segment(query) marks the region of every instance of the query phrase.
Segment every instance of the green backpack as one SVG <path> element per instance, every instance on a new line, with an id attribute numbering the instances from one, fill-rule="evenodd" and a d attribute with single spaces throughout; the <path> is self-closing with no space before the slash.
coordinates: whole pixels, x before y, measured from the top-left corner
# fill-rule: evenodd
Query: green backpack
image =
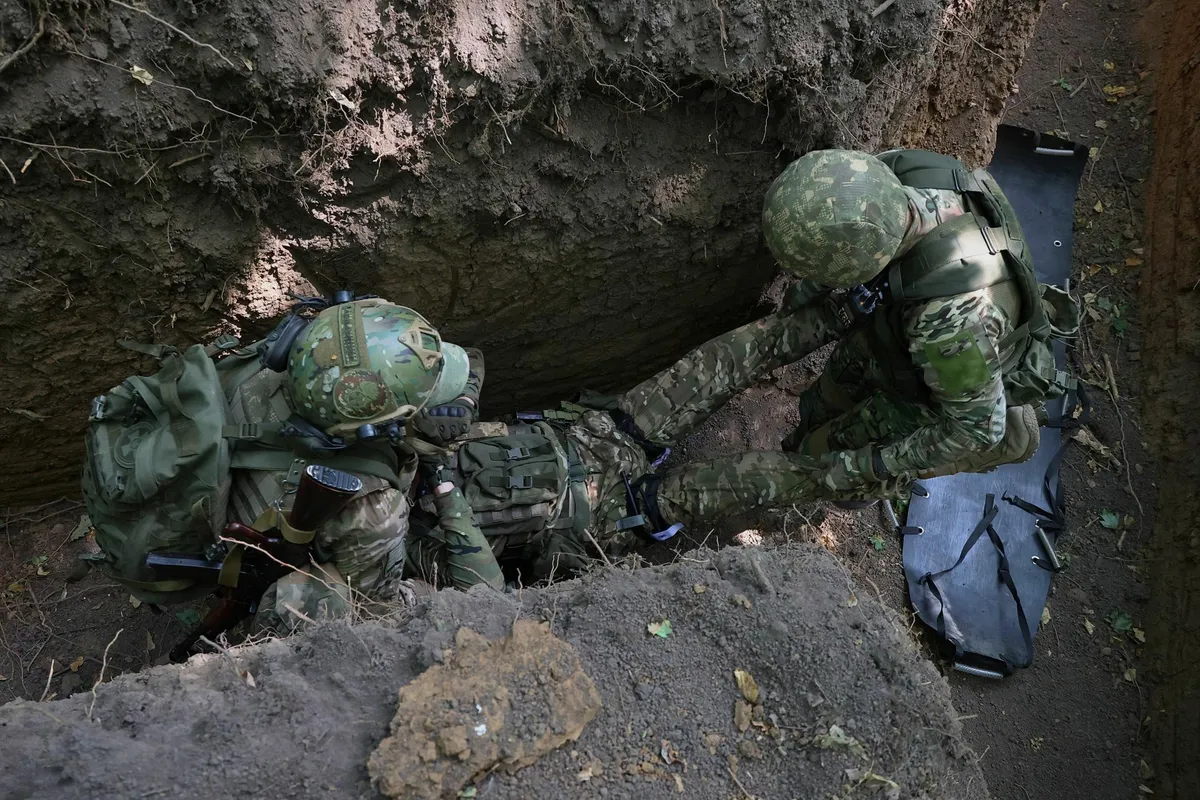
<path id="1" fill-rule="evenodd" d="M 225 523 L 231 480 L 232 442 L 241 432 L 228 425 L 227 391 L 261 369 L 251 347 L 218 363 L 214 356 L 239 344 L 231 337 L 224 337 L 212 346 L 195 345 L 181 352 L 172 347 L 121 343 L 124 347 L 161 358 L 161 368 L 152 376 L 131 376 L 92 402 L 85 442 L 86 452 L 82 481 L 85 504 L 105 559 L 101 568 L 146 603 L 186 602 L 212 590 L 210 585 L 198 586 L 187 580 L 156 580 L 143 564 L 146 554 L 156 551 L 202 554 L 215 541 Z"/>
<path id="2" fill-rule="evenodd" d="M 535 533 L 549 529 L 587 527 L 588 503 L 583 487 L 584 469 L 548 423 L 538 422 L 531 425 L 509 425 L 507 435 L 469 439 L 457 447 L 448 478 L 460 488 L 473 511 L 475 520 L 485 536 L 506 536 Z M 436 514 L 430 495 L 421 498 L 422 509 Z"/>

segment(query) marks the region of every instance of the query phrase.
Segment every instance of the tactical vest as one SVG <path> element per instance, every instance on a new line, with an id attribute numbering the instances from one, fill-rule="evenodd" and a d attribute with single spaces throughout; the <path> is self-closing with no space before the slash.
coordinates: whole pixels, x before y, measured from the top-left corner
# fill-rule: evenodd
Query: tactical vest
<path id="1" fill-rule="evenodd" d="M 984 169 L 969 171 L 957 159 L 927 151 L 902 149 L 879 156 L 906 187 L 954 191 L 963 197 L 968 212 L 936 227 L 915 244 L 909 252 L 892 262 L 871 284 L 881 292 L 881 306 L 864 321 L 880 369 L 886 374 L 892 389 L 902 397 L 919 402 L 928 400 L 929 392 L 921 371 L 911 362 L 904 322 L 904 311 L 913 304 L 982 290 L 1008 314 L 1014 329 L 997 347 L 1009 405 L 1021 405 L 1062 396 L 1073 382 L 1056 367 L 1050 339 L 1072 337 L 1078 329 L 1078 309 L 1064 291 L 1038 283 L 1029 250 L 1013 208 L 991 175 Z M 1054 312 L 1053 322 L 1046 308 Z"/>

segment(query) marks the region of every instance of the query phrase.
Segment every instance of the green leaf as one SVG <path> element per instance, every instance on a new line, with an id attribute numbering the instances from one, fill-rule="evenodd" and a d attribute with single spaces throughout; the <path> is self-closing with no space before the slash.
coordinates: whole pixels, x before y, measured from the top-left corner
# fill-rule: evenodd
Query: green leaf
<path id="1" fill-rule="evenodd" d="M 1126 612 L 1114 610 L 1106 619 L 1115 631 L 1122 634 L 1131 632 L 1134 627 L 1130 616 Z"/>
<path id="2" fill-rule="evenodd" d="M 77 524 L 73 529 L 69 538 L 72 541 L 76 541 L 85 537 L 89 533 L 91 526 L 90 516 L 84 513 Z"/>
<path id="3" fill-rule="evenodd" d="M 1127 329 L 1128 323 L 1125 319 L 1119 318 L 1115 318 L 1111 320 L 1111 325 L 1114 332 L 1119 338 L 1123 338 Z"/>
<path id="4" fill-rule="evenodd" d="M 1118 514 L 1109 510 L 1103 510 L 1100 514 L 1100 522 L 1103 527 L 1112 530 L 1117 530 L 1120 526 L 1120 519 Z"/>
<path id="5" fill-rule="evenodd" d="M 883 551 L 886 547 L 886 542 L 880 535 L 876 534 L 869 539 L 876 551 Z"/>
<path id="6" fill-rule="evenodd" d="M 190 627 L 198 625 L 201 620 L 201 615 L 194 609 L 183 609 L 175 613 L 176 618 L 183 624 Z"/>
<path id="7" fill-rule="evenodd" d="M 39 555 L 29 559 L 29 563 L 36 566 L 40 566 L 45 564 L 48 560 L 48 555 Z"/>
<path id="8" fill-rule="evenodd" d="M 477 797 L 477 787 L 473 786 L 469 786 L 458 792 L 457 796 L 466 800 Z"/>
<path id="9" fill-rule="evenodd" d="M 652 635 L 665 639 L 671 635 L 672 631 L 672 623 L 665 619 L 660 622 L 650 623 L 647 626 L 647 631 Z"/>
<path id="10" fill-rule="evenodd" d="M 1073 91 L 1074 87 L 1063 78 L 1059 76 L 1053 83 L 1068 92 Z"/>

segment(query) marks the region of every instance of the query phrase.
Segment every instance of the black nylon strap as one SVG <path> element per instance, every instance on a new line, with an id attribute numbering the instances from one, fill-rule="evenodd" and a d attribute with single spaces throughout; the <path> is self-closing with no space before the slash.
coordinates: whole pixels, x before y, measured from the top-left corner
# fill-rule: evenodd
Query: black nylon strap
<path id="1" fill-rule="evenodd" d="M 999 559 L 998 578 L 1005 586 L 1015 603 L 1018 614 L 1018 623 L 1026 651 L 1025 657 L 1018 663 L 1005 663 L 1010 667 L 1028 667 L 1032 662 L 1033 653 L 1032 636 L 1022 602 L 1011 575 L 1010 564 L 1001 538 L 994 528 L 993 523 L 999 512 L 994 494 L 986 495 L 983 516 L 968 538 L 956 562 L 950 567 L 935 573 L 928 573 L 920 579 L 919 583 L 928 587 L 930 592 L 939 604 L 936 626 L 938 636 L 954 646 L 957 658 L 962 656 L 963 651 L 959 643 L 950 639 L 946 634 L 944 601 L 935 581 L 958 567 L 985 532 L 998 554 Z"/>

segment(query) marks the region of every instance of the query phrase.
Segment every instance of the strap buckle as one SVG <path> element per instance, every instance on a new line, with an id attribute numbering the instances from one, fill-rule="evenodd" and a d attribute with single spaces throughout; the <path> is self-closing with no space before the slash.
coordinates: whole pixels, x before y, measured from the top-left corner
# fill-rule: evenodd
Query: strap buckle
<path id="1" fill-rule="evenodd" d="M 527 447 L 523 446 L 518 446 L 505 451 L 505 461 L 514 461 L 524 459 L 529 457 L 530 453 Z"/>
<path id="2" fill-rule="evenodd" d="M 106 418 L 104 414 L 106 409 L 108 400 L 107 395 L 100 395 L 92 398 L 89 416 L 89 421 L 102 421 Z"/>
<path id="3" fill-rule="evenodd" d="M 508 488 L 511 489 L 529 489 L 533 487 L 533 477 L 528 475 L 516 476 L 509 475 Z"/>
<path id="4" fill-rule="evenodd" d="M 619 520 L 614 524 L 618 531 L 622 531 L 636 528 L 640 528 L 646 525 L 647 521 L 645 515 L 641 514 L 637 514 L 632 516 L 626 517 Z"/>

